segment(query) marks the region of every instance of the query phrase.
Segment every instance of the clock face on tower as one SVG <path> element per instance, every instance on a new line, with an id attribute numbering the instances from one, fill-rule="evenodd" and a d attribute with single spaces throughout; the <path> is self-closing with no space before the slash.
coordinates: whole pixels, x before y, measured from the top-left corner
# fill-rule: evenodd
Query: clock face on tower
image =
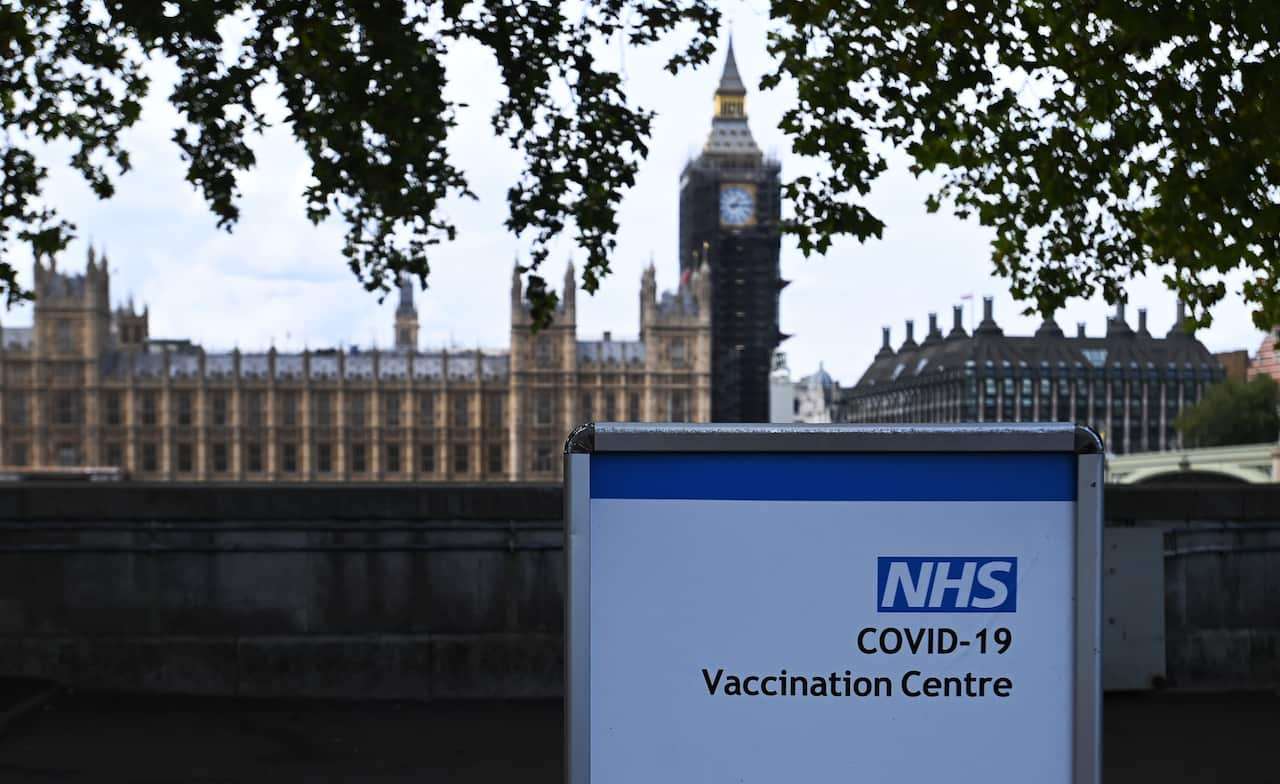
<path id="1" fill-rule="evenodd" d="M 754 216 L 754 198 L 753 189 L 743 185 L 726 185 L 721 187 L 720 196 L 720 220 L 723 225 L 734 226 L 742 226 L 753 222 Z"/>

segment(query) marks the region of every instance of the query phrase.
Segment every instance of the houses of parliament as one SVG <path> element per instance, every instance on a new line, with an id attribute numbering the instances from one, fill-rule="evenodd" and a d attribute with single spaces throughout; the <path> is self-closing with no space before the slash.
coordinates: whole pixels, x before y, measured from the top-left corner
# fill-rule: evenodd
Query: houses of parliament
<path id="1" fill-rule="evenodd" d="M 56 259 L 35 261 L 33 325 L 0 328 L 0 448 L 6 469 L 112 468 L 133 479 L 186 481 L 404 481 L 559 480 L 563 440 L 576 425 L 588 421 L 764 421 L 767 416 L 768 358 L 778 341 L 778 165 L 761 154 L 747 127 L 745 93 L 730 46 L 715 99 L 711 132 L 700 155 L 688 163 L 681 181 L 680 286 L 659 296 L 653 264 L 641 275 L 639 339 L 578 339 L 573 266 L 565 275 L 562 301 L 551 327 L 533 334 L 517 268 L 510 284 L 510 349 L 501 352 L 420 350 L 412 286 L 402 283 L 394 326 L 394 349 L 213 352 L 187 341 L 152 339 L 147 308 L 113 307 L 107 261 L 90 250 L 83 271 L 60 268 Z"/>

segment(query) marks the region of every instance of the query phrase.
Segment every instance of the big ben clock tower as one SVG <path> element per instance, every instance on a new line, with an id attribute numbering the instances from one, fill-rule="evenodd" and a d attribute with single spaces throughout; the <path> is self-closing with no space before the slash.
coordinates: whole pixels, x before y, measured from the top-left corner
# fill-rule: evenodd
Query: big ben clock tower
<path id="1" fill-rule="evenodd" d="M 687 164 L 682 174 L 680 196 L 680 260 L 682 271 L 697 267 L 705 259 L 711 270 L 712 322 L 712 420 L 716 422 L 767 422 L 769 417 L 769 384 L 773 352 L 784 336 L 779 332 L 778 299 L 785 282 L 780 279 L 780 164 L 765 158 L 753 138 L 747 121 L 746 90 L 740 77 L 730 41 L 721 80 L 716 93 L 712 130 L 700 155 Z"/>

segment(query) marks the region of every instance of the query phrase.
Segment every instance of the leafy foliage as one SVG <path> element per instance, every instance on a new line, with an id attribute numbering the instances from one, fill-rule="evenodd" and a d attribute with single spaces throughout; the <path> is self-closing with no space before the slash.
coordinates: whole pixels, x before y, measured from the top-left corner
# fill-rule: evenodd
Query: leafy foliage
<path id="1" fill-rule="evenodd" d="M 956 0 L 904 3 L 869 0 L 773 0 L 770 49 L 779 63 L 764 85 L 794 80 L 799 99 L 782 121 L 797 154 L 821 159 L 825 172 L 786 184 L 794 215 L 787 225 L 806 254 L 825 251 L 835 236 L 879 237 L 884 224 L 864 202 L 892 147 L 910 156 L 914 173 L 936 172 L 942 185 L 927 201 L 931 210 L 947 206 L 994 229 L 993 263 L 1030 310 L 1051 313 L 1073 297 L 1125 298 L 1125 283 L 1156 268 L 1191 309 L 1191 324 L 1207 326 L 1232 271 L 1245 271 L 1244 295 L 1260 328 L 1280 323 L 1280 61 L 1280 4 L 1263 0 Z M 712 0 L 584 0 L 571 4 L 497 0 L 0 0 L 0 287 L 10 303 L 24 296 L 5 253 L 16 238 L 43 256 L 64 248 L 74 228 L 40 199 L 47 170 L 39 159 L 43 143 L 64 140 L 76 146 L 71 163 L 103 198 L 130 163 L 119 134 L 136 121 L 148 83 L 141 65 L 153 57 L 175 62 L 180 76 L 170 99 L 183 118 L 174 135 L 188 162 L 186 178 L 201 192 L 224 229 L 238 220 L 236 177 L 256 163 L 250 141 L 266 122 L 256 99 L 275 90 L 283 100 L 292 132 L 312 161 L 306 213 L 315 222 L 335 215 L 348 225 L 344 255 L 366 289 L 385 293 L 403 272 L 427 282 L 429 247 L 456 236 L 443 204 L 471 192 L 444 150 L 456 107 L 443 98 L 449 49 L 467 40 L 492 52 L 507 90 L 492 118 L 494 131 L 523 155 L 523 172 L 508 192 L 508 227 L 532 242 L 525 290 L 537 324 L 549 323 L 558 299 L 537 272 L 552 237 L 571 229 L 585 256 L 583 287 L 593 292 L 609 270 L 618 203 L 646 153 L 652 114 L 629 103 L 620 76 L 595 62 L 593 47 L 616 36 L 635 46 L 679 39 L 668 70 L 707 60 L 720 19 Z"/>
<path id="2" fill-rule="evenodd" d="M 599 0 L 573 11 L 558 3 L 374 0 L 174 0 L 170 2 L 55 0 L 0 0 L 0 158 L 0 285 L 12 302 L 29 294 L 20 289 L 5 251 L 16 235 L 40 257 L 64 249 L 75 228 L 39 199 L 48 170 L 37 162 L 39 143 L 66 139 L 80 145 L 72 163 L 104 198 L 112 193 L 108 162 L 122 173 L 129 165 L 118 135 L 137 120 L 148 82 L 141 65 L 149 58 L 168 58 L 180 73 L 170 99 L 184 121 L 173 135 L 188 164 L 186 178 L 206 199 L 220 226 L 229 230 L 239 218 L 237 176 L 256 164 L 250 140 L 266 125 L 259 99 L 274 89 L 283 101 L 292 133 L 310 158 L 313 180 L 305 192 L 308 217 L 316 223 L 336 214 L 348 227 L 343 252 L 354 274 L 369 291 L 388 292 L 403 272 L 427 284 L 429 246 L 455 238 L 456 229 L 443 209 L 446 199 L 471 196 L 464 173 L 451 164 L 444 145 L 457 109 L 443 98 L 448 49 L 462 41 L 479 42 L 494 54 L 507 92 L 492 118 L 494 131 L 523 154 L 524 174 L 509 192 L 509 229 L 532 237 L 527 289 L 536 324 L 548 324 L 558 299 L 535 270 L 546 259 L 548 240 L 571 226 L 586 257 L 584 287 L 593 292 L 608 271 L 621 192 L 632 184 L 649 134 L 651 113 L 629 105 L 619 75 L 597 66 L 592 43 L 616 35 L 637 46 L 658 41 L 682 23 L 692 23 L 693 34 L 670 60 L 670 69 L 708 59 L 719 22 L 718 13 L 702 0 Z"/>
<path id="3" fill-rule="evenodd" d="M 1204 447 L 1275 442 L 1280 431 L 1280 417 L 1277 410 L 1280 405 L 1280 388 L 1269 375 L 1259 375 L 1246 383 L 1228 380 L 1210 387 L 1199 404 L 1183 412 L 1176 421 L 1176 426 L 1183 436 L 1184 443 L 1189 446 Z"/>
<path id="4" fill-rule="evenodd" d="M 884 225 L 859 202 L 884 168 L 887 147 L 906 150 L 915 173 L 938 172 L 943 185 L 928 201 L 935 211 L 944 203 L 994 229 L 993 262 L 1016 298 L 1030 301 L 1029 311 L 1054 312 L 1070 297 L 1088 297 L 1101 290 L 1109 302 L 1124 301 L 1126 281 L 1156 265 L 1170 270 L 1164 280 L 1187 303 L 1194 324 L 1208 326 L 1211 308 L 1227 294 L 1223 275 L 1239 268 L 1248 272 L 1243 292 L 1261 329 L 1280 322 L 1280 113 L 1274 109 L 1280 93 L 1280 4 L 1265 1 L 1201 0 L 1187 4 L 1150 0 L 973 0 L 891 3 L 869 0 L 774 0 L 771 11 L 779 26 L 769 44 L 780 65 L 766 83 L 794 78 L 800 99 L 782 121 L 799 154 L 830 162 L 832 173 L 789 183 L 788 194 L 796 208 L 795 229 L 804 252 L 824 251 L 832 235 L 879 236 Z"/>

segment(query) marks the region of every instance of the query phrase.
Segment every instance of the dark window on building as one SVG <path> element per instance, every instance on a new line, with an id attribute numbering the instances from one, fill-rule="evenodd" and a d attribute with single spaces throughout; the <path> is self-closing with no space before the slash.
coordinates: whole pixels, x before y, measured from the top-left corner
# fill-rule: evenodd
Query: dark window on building
<path id="1" fill-rule="evenodd" d="M 1069 381 L 1060 379 L 1057 384 L 1057 420 L 1063 422 L 1070 421 L 1071 415 L 1071 386 Z"/>
<path id="2" fill-rule="evenodd" d="M 419 462 L 418 469 L 420 473 L 433 473 L 435 470 L 435 448 L 433 444 L 421 444 L 419 451 Z"/>
<path id="3" fill-rule="evenodd" d="M 180 390 L 175 393 L 175 421 L 178 426 L 191 426 L 193 419 L 193 399 L 192 392 L 185 390 Z"/>
<path id="4" fill-rule="evenodd" d="M 364 443 L 352 443 L 349 447 L 349 456 L 350 471 L 353 473 L 363 473 L 367 471 L 366 450 Z"/>
<path id="5" fill-rule="evenodd" d="M 553 400 L 551 390 L 539 389 L 534 391 L 534 423 L 540 425 L 547 425 L 552 423 L 553 415 Z"/>
<path id="6" fill-rule="evenodd" d="M 104 445 L 104 450 L 103 452 L 105 465 L 115 467 L 123 467 L 124 463 L 124 452 L 121 444 L 117 442 L 111 442 Z"/>
<path id="7" fill-rule="evenodd" d="M 107 391 L 103 397 L 103 420 L 105 424 L 112 426 L 118 426 L 123 423 L 122 410 L 122 402 L 121 393 L 117 391 Z"/>
<path id="8" fill-rule="evenodd" d="M 279 393 L 280 405 L 280 417 L 282 426 L 293 427 L 298 425 L 299 421 L 300 393 L 296 390 L 284 390 Z"/>
<path id="9" fill-rule="evenodd" d="M 190 473 L 193 469 L 193 445 L 188 442 L 179 442 L 176 446 L 175 470 L 179 473 Z"/>
<path id="10" fill-rule="evenodd" d="M 260 427 L 264 424 L 263 417 L 263 393 L 258 390 L 247 390 L 242 393 L 241 404 L 242 402 L 241 422 L 242 426 L 253 427 Z"/>
<path id="11" fill-rule="evenodd" d="M 222 390 L 216 390 L 212 392 L 211 405 L 211 424 L 220 427 L 228 425 L 228 396 L 226 391 Z"/>
<path id="12" fill-rule="evenodd" d="M 148 442 L 141 445 L 141 470 L 145 472 L 155 472 L 158 468 L 158 449 L 156 444 Z"/>
<path id="13" fill-rule="evenodd" d="M 545 337 L 539 337 L 535 343 L 535 362 L 538 367 L 546 368 L 552 366 L 553 362 L 553 353 L 550 339 Z"/>
<path id="14" fill-rule="evenodd" d="M 501 444 L 489 444 L 487 451 L 487 470 L 489 474 L 500 474 L 504 472 L 503 459 L 503 450 Z"/>
<path id="15" fill-rule="evenodd" d="M 296 473 L 298 469 L 297 450 L 297 445 L 292 443 L 284 443 L 281 448 L 281 469 L 283 473 L 290 474 Z"/>
<path id="16" fill-rule="evenodd" d="M 56 453 L 58 465 L 64 467 L 69 467 L 76 466 L 80 464 L 78 447 L 73 444 L 64 442 L 57 445 Z"/>
<path id="17" fill-rule="evenodd" d="M 328 427 L 332 425 L 333 417 L 332 392 L 327 391 L 312 391 L 312 411 L 313 425 L 317 427 Z"/>
<path id="18" fill-rule="evenodd" d="M 617 421 L 617 395 L 612 391 L 603 393 L 604 403 L 604 415 L 605 421 Z"/>
<path id="19" fill-rule="evenodd" d="M 687 366 L 687 360 L 688 360 L 685 341 L 682 337 L 672 338 L 670 345 L 670 354 L 672 366 L 676 368 L 682 368 Z"/>
<path id="20" fill-rule="evenodd" d="M 420 427 L 431 428 L 435 426 L 435 395 L 430 392 L 419 392 L 418 403 L 418 422 Z"/>
<path id="21" fill-rule="evenodd" d="M 257 442 L 249 442 L 246 446 L 246 471 L 253 473 L 258 473 L 263 470 L 262 445 Z"/>
<path id="22" fill-rule="evenodd" d="M 452 462 L 453 472 L 461 474 L 469 472 L 469 447 L 465 444 L 454 444 Z"/>
<path id="23" fill-rule="evenodd" d="M 454 427 L 467 427 L 469 423 L 469 400 L 463 393 L 456 393 L 452 398 L 452 423 Z"/>
<path id="24" fill-rule="evenodd" d="M 213 473 L 224 473 L 228 471 L 229 462 L 228 457 L 228 447 L 226 443 L 222 442 L 217 442 L 212 445 L 212 456 L 211 460 Z"/>
<path id="25" fill-rule="evenodd" d="M 581 395 L 581 421 L 588 422 L 593 420 L 593 394 L 590 392 L 583 392 Z"/>
<path id="26" fill-rule="evenodd" d="M 384 472 L 391 474 L 398 474 L 402 471 L 401 462 L 401 445 L 398 443 L 388 443 L 384 445 L 385 460 Z"/>
<path id="27" fill-rule="evenodd" d="M 688 391 L 680 390 L 672 392 L 671 399 L 671 408 L 670 413 L 672 422 L 685 422 L 689 421 L 688 401 Z"/>
<path id="28" fill-rule="evenodd" d="M 24 391 L 10 391 L 5 394 L 6 407 L 5 416 L 7 425 L 26 425 L 29 421 L 29 413 L 28 394 Z"/>
<path id="29" fill-rule="evenodd" d="M 383 394 L 382 399 L 382 411 L 384 426 L 393 428 L 401 426 L 401 395 L 397 392 L 388 392 Z"/>
<path id="30" fill-rule="evenodd" d="M 330 443 L 320 443 L 316 445 L 316 469 L 318 473 L 328 474 L 332 472 L 332 449 Z"/>
<path id="31" fill-rule="evenodd" d="M 57 350 L 62 353 L 69 353 L 74 351 L 74 345 L 72 325 L 69 320 L 61 319 L 55 323 L 55 342 L 57 346 Z"/>
<path id="32" fill-rule="evenodd" d="M 28 462 L 28 452 L 27 445 L 23 443 L 14 443 L 9 446 L 8 455 L 8 461 L 10 465 L 17 466 L 26 466 Z"/>
<path id="33" fill-rule="evenodd" d="M 549 444 L 541 443 L 534 446 L 534 451 L 532 471 L 541 473 L 550 472 L 552 469 L 552 449 Z"/>
<path id="34" fill-rule="evenodd" d="M 59 425 L 70 425 L 79 424 L 81 417 L 81 394 L 77 391 L 60 390 L 55 392 L 53 396 L 53 423 Z"/>
<path id="35" fill-rule="evenodd" d="M 346 426 L 353 427 L 359 428 L 367 425 L 367 397 L 365 393 L 361 391 L 351 391 L 347 393 L 347 417 Z"/>
<path id="36" fill-rule="evenodd" d="M 639 393 L 633 392 L 628 395 L 628 421 L 637 422 L 641 420 L 641 397 Z"/>
<path id="37" fill-rule="evenodd" d="M 492 429 L 500 429 L 503 425 L 505 400 L 503 396 L 495 394 L 491 394 L 486 399 L 486 427 Z"/>

